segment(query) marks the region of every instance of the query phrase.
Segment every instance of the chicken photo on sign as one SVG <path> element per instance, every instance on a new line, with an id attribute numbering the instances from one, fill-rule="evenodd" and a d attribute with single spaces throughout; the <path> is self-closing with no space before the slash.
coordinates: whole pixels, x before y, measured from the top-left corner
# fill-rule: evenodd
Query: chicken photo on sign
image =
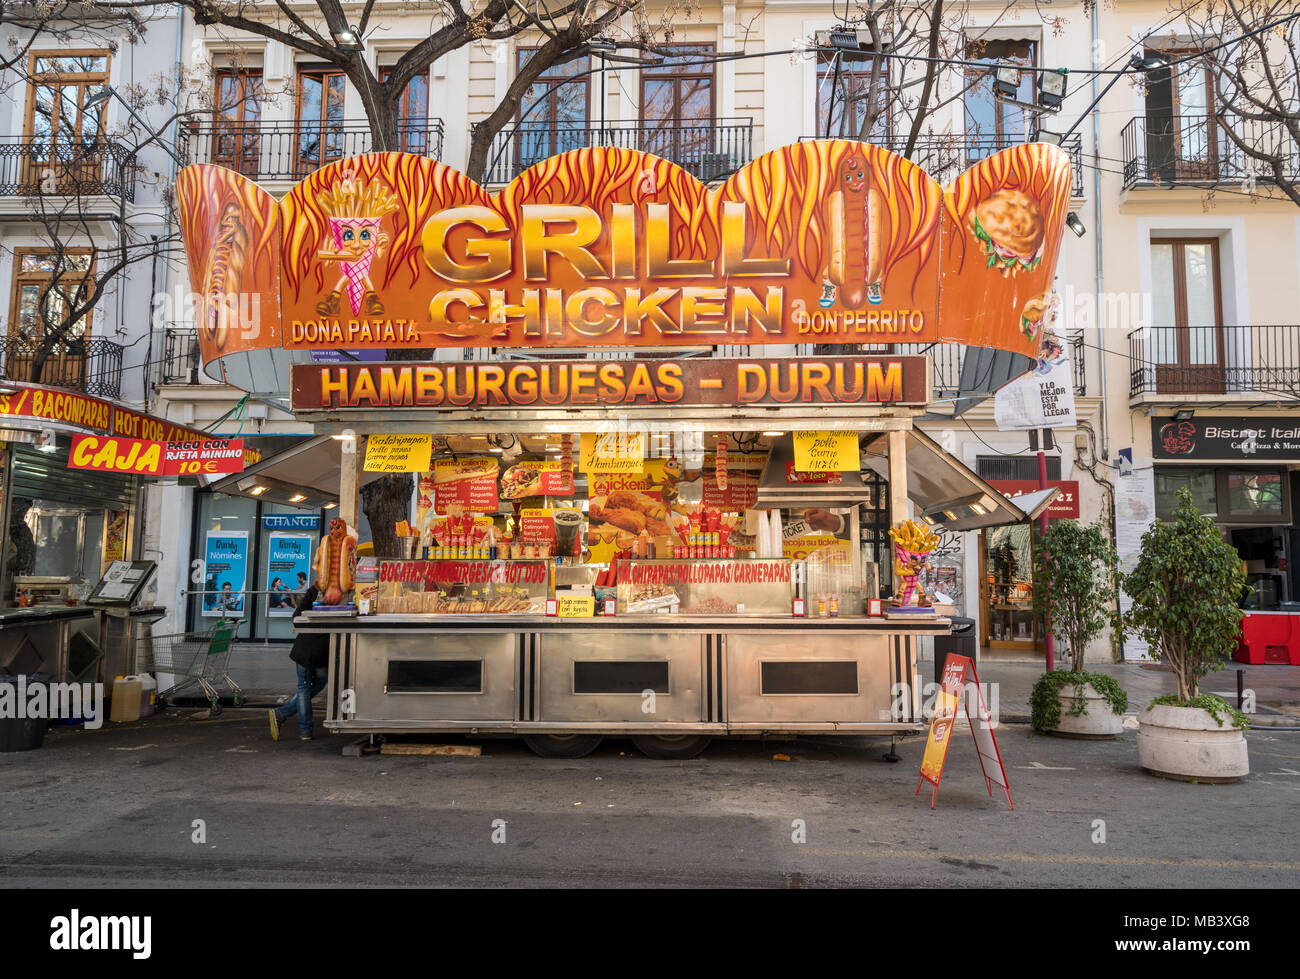
<path id="1" fill-rule="evenodd" d="M 687 523 L 686 515 L 674 511 L 669 500 L 675 497 L 677 471 L 669 468 L 665 460 L 645 460 L 643 473 L 633 475 L 613 474 L 591 476 L 591 493 L 588 506 L 588 539 L 591 546 L 616 542 L 620 548 L 631 546 L 632 541 L 643 534 L 665 543 L 680 543 L 682 539 L 678 526 Z"/>

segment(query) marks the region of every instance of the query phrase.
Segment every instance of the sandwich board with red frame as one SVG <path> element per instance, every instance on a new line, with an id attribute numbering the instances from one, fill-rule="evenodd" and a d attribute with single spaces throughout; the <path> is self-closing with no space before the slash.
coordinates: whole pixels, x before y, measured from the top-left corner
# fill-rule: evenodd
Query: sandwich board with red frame
<path id="1" fill-rule="evenodd" d="M 1014 809 L 1009 790 L 1009 784 L 992 729 L 992 722 L 984 700 L 973 661 L 967 657 L 949 654 L 945 663 L 940 689 L 937 695 L 916 789 L 918 795 L 923 780 L 932 783 L 931 809 L 934 808 L 948 748 L 957 719 L 958 702 L 963 705 L 976 747 L 981 768 L 990 796 L 994 782 L 1003 787 L 1010 807 Z M 973 684 L 978 704 L 978 717 L 970 716 L 970 703 L 964 694 L 967 679 Z"/>

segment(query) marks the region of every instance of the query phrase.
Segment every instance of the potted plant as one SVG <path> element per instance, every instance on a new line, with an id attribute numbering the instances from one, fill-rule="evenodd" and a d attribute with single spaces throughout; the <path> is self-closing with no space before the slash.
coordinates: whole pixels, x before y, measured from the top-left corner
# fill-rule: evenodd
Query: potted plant
<path id="1" fill-rule="evenodd" d="M 1035 555 L 1033 599 L 1036 614 L 1042 615 L 1056 640 L 1069 652 L 1070 669 L 1045 672 L 1031 692 L 1031 723 L 1036 730 L 1083 738 L 1113 738 L 1122 731 L 1122 716 L 1127 707 L 1127 695 L 1112 676 L 1084 671 L 1085 647 L 1113 620 L 1116 554 L 1101 526 L 1084 526 L 1070 519 L 1051 522 Z"/>
<path id="2" fill-rule="evenodd" d="M 1245 586 L 1245 573 L 1237 551 L 1226 542 L 1211 518 L 1199 514 L 1187 489 L 1178 492 L 1178 504 L 1169 522 L 1157 522 L 1145 533 L 1136 567 L 1121 580 L 1133 602 L 1126 621 L 1149 645 L 1153 656 L 1169 664 L 1177 681 L 1177 693 L 1156 698 L 1141 716 L 1138 740 L 1139 764 L 1153 773 L 1191 781 L 1232 782 L 1249 773 L 1244 716 L 1217 697 L 1199 692 L 1200 679 L 1221 667 L 1237 646 L 1242 614 L 1236 603 Z"/>

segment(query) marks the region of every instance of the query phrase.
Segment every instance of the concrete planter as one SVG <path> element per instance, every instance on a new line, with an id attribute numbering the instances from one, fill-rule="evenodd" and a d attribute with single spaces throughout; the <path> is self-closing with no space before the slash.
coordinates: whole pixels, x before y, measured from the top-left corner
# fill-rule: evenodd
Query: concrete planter
<path id="1" fill-rule="evenodd" d="M 1139 713 L 1138 758 L 1140 766 L 1156 774 L 1181 780 L 1217 783 L 1236 781 L 1249 773 L 1247 747 L 1242 730 L 1232 726 L 1231 718 L 1225 716 L 1221 727 L 1205 709 L 1159 705 Z"/>
<path id="2" fill-rule="evenodd" d="M 1087 739 L 1097 739 L 1114 738 L 1122 732 L 1122 716 L 1114 713 L 1110 705 L 1091 684 L 1084 684 L 1082 688 L 1075 686 L 1062 687 L 1056 695 L 1060 708 L 1060 720 L 1055 728 L 1049 729 L 1051 733 L 1063 736 Z M 1072 714 L 1078 696 L 1083 698 L 1086 712 L 1076 716 Z"/>

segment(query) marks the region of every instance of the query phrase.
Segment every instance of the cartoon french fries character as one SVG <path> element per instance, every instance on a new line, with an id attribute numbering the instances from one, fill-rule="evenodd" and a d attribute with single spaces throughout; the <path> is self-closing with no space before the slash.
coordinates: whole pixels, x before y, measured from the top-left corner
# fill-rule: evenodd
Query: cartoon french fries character
<path id="1" fill-rule="evenodd" d="M 341 276 L 329 294 L 316 306 L 319 315 L 338 314 L 341 293 L 346 292 L 353 314 L 382 315 L 384 309 L 371 280 L 371 269 L 375 259 L 381 257 L 390 240 L 388 234 L 381 229 L 382 217 L 398 209 L 398 199 L 386 188 L 374 183 L 362 185 L 353 172 L 347 172 L 332 189 L 321 194 L 320 200 L 327 217 L 332 244 L 319 251 L 316 257 L 322 261 L 340 262 Z"/>
<path id="2" fill-rule="evenodd" d="M 833 191 L 828 194 L 825 215 L 828 244 L 828 259 L 825 278 L 837 287 L 840 301 L 846 308 L 858 309 L 869 303 L 880 304 L 886 212 L 880 193 L 872 186 L 865 156 L 853 151 L 838 167 Z"/>

